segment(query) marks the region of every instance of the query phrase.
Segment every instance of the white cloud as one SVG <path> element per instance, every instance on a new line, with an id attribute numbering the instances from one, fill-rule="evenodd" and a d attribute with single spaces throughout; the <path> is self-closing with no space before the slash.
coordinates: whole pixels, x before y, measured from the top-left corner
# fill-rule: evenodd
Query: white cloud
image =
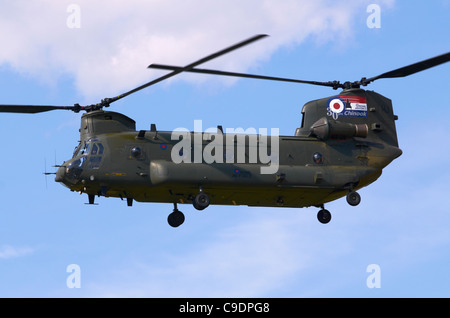
<path id="1" fill-rule="evenodd" d="M 156 73 L 146 69 L 147 65 L 154 62 L 159 63 L 182 64 L 188 63 L 256 34 L 267 32 L 271 37 L 221 58 L 209 64 L 223 69 L 244 71 L 269 57 L 278 48 L 300 43 L 310 36 L 317 42 L 338 41 L 352 36 L 352 25 L 366 16 L 364 1 L 345 2 L 345 6 L 340 2 L 287 0 L 282 2 L 271 0 L 249 0 L 244 2 L 235 0 L 221 1 L 192 0 L 150 1 L 131 0 L 127 1 L 95 1 L 77 0 L 80 10 L 80 28 L 68 28 L 67 20 L 71 13 L 66 10 L 73 1 L 3 1 L 0 16 L 0 30 L 9 30 L 0 34 L 0 41 L 5 44 L 0 52 L 0 64 L 7 63 L 17 70 L 46 81 L 56 80 L 63 72 L 74 76 L 78 89 L 87 98 L 110 96 L 111 92 L 121 92 L 151 79 Z"/>
<path id="2" fill-rule="evenodd" d="M 8 245 L 3 245 L 0 249 L 0 259 L 7 259 L 16 258 L 24 256 L 31 254 L 34 250 L 32 248 L 28 247 L 15 247 Z"/>

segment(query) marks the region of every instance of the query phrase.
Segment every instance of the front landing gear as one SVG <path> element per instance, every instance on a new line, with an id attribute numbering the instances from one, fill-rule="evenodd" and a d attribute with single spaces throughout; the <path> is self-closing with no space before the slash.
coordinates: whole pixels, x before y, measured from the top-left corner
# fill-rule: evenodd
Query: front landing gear
<path id="1" fill-rule="evenodd" d="M 322 209 L 318 212 L 317 217 L 320 223 L 325 224 L 329 223 L 331 219 L 331 213 L 322 206 Z"/>
<path id="2" fill-rule="evenodd" d="M 195 197 L 193 200 L 193 206 L 198 210 L 203 210 L 208 207 L 210 203 L 210 199 L 208 195 L 202 191 L 200 189 L 200 191 Z"/>
<path id="3" fill-rule="evenodd" d="M 185 217 L 183 213 L 177 209 L 177 203 L 174 203 L 174 207 L 173 212 L 169 214 L 168 218 L 168 222 L 170 226 L 175 227 L 177 227 L 184 223 Z"/>

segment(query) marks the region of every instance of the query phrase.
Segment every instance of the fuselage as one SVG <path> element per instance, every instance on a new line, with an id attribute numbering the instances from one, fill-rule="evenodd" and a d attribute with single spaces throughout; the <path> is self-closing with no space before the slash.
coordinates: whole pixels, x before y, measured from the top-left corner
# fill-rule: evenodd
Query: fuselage
<path id="1" fill-rule="evenodd" d="M 115 112 L 96 111 L 83 115 L 81 129 L 81 141 L 72 158 L 60 166 L 55 181 L 61 182 L 71 190 L 94 195 L 125 198 L 145 202 L 190 203 L 199 190 L 208 194 L 212 204 L 297 207 L 318 206 L 346 195 L 350 189 L 359 189 L 375 181 L 382 174 L 382 169 L 402 153 L 395 141 L 385 142 L 375 135 L 378 125 L 360 137 L 357 131 L 354 135 L 348 134 L 349 123 L 341 124 L 334 120 L 323 120 L 330 132 L 342 130 L 341 135 L 325 137 L 310 127 L 300 127 L 294 136 L 270 136 L 236 133 L 230 134 L 218 129 L 214 132 L 197 132 L 157 131 L 155 125 L 149 130 L 136 131 L 134 120 Z M 370 124 L 361 124 L 365 120 L 359 117 L 354 127 L 363 125 L 369 129 Z M 309 112 L 303 120 L 316 121 Z M 325 118 L 315 110 L 317 118 Z M 305 107 L 320 107 L 306 104 Z"/>

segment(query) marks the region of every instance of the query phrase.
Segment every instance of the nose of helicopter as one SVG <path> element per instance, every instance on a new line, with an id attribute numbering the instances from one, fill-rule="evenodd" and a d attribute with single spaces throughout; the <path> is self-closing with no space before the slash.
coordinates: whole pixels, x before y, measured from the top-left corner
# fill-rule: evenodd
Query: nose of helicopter
<path id="1" fill-rule="evenodd" d="M 55 181 L 56 182 L 62 182 L 65 174 L 65 168 L 62 166 L 60 166 L 56 172 Z"/>

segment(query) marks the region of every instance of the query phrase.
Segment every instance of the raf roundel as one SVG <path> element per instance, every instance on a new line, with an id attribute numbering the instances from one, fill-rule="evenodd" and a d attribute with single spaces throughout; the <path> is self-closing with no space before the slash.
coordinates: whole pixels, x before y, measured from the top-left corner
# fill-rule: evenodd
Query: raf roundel
<path id="1" fill-rule="evenodd" d="M 334 98 L 329 101 L 328 108 L 334 113 L 342 113 L 345 108 L 345 105 L 341 98 Z"/>

